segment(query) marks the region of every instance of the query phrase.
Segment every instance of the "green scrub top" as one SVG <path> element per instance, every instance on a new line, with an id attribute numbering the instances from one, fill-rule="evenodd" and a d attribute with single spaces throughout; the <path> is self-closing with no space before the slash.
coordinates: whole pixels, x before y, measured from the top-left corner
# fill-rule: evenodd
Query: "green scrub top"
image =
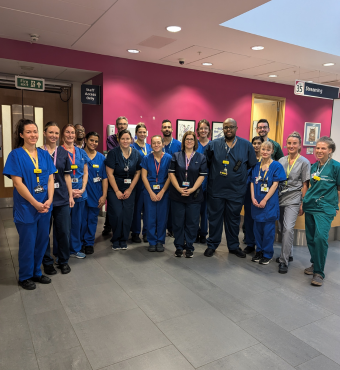
<path id="1" fill-rule="evenodd" d="M 330 159 L 328 163 L 324 167 L 321 167 L 322 172 L 318 175 L 321 179 L 318 181 L 313 179 L 313 177 L 316 173 L 318 169 L 319 161 L 312 165 L 311 170 L 311 178 L 310 183 L 311 185 L 306 194 L 303 200 L 303 210 L 308 213 L 319 212 L 335 217 L 336 212 L 339 208 L 338 205 L 339 201 L 338 196 L 338 186 L 340 186 L 340 163 L 332 159 Z"/>

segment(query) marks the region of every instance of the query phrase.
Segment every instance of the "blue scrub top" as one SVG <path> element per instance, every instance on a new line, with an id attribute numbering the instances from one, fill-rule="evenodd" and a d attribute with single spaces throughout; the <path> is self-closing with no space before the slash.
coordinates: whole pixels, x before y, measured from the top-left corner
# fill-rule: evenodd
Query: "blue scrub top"
<path id="1" fill-rule="evenodd" d="M 204 154 L 205 150 L 208 147 L 206 146 L 210 143 L 207 143 L 204 147 L 198 140 L 198 147 L 197 152 L 203 154 Z M 204 192 L 205 191 L 207 190 L 208 176 L 206 176 L 202 184 L 202 188 Z"/>
<path id="2" fill-rule="evenodd" d="M 189 165 L 188 170 L 186 170 L 186 165 L 185 152 L 181 151 L 174 154 L 170 164 L 169 173 L 174 173 L 178 181 L 179 187 L 185 187 L 182 182 L 189 182 L 190 184 L 187 188 L 192 188 L 199 176 L 207 176 L 207 164 L 205 156 L 203 154 L 196 152 L 192 158 Z M 198 194 L 196 198 L 193 196 L 197 193 L 195 192 L 185 197 L 180 194 L 171 183 L 170 188 L 170 199 L 178 202 L 187 203 L 199 203 L 203 202 L 204 198 L 203 194 L 202 185 L 199 188 Z M 185 174 L 187 171 L 187 180 Z"/>
<path id="3" fill-rule="evenodd" d="M 75 175 L 73 170 L 71 170 L 71 179 L 76 178 L 78 179 L 78 182 L 72 182 L 72 189 L 78 189 L 78 190 L 82 189 L 84 170 L 84 165 L 88 163 L 90 159 L 89 158 L 84 150 L 75 146 L 74 145 L 75 151 L 75 165 L 79 166 L 78 167 L 75 171 Z M 84 193 L 83 193 L 81 198 L 74 198 L 75 203 L 76 202 L 80 202 L 86 200 L 88 195 L 87 194 L 87 190 L 85 189 Z M 69 156 L 70 156 L 69 159 L 71 166 L 72 164 L 71 158 L 73 161 L 73 153 L 67 152 Z"/>
<path id="4" fill-rule="evenodd" d="M 39 177 L 39 184 L 43 187 L 44 191 L 41 193 L 36 194 L 33 189 L 37 187 L 37 176 L 34 172 L 35 167 L 31 159 L 24 149 L 22 147 L 12 150 L 8 156 L 8 157 L 2 174 L 8 177 L 15 176 L 21 177 L 24 184 L 32 195 L 38 202 L 43 203 L 48 199 L 48 177 L 56 171 L 54 164 L 48 152 L 39 148 L 37 150 L 39 165 L 39 169 L 43 170 Z M 32 223 L 36 222 L 40 214 L 38 212 L 30 203 L 19 194 L 16 188 L 13 189 L 13 201 L 14 205 L 13 210 L 14 223 Z M 51 206 L 49 211 L 53 210 Z"/>
<path id="5" fill-rule="evenodd" d="M 92 160 L 89 157 L 88 168 L 87 197 L 87 202 L 89 207 L 98 208 L 98 201 L 103 195 L 102 181 L 94 182 L 94 179 L 99 177 L 103 180 L 107 178 L 105 162 L 106 159 L 104 155 L 98 152 L 97 152 L 95 156 Z"/>
<path id="6" fill-rule="evenodd" d="M 141 148 L 137 143 L 138 142 L 134 142 L 134 143 L 130 145 L 137 150 L 140 154 L 142 159 L 146 156 L 145 155 Z M 140 191 L 142 191 L 144 188 L 144 184 L 141 177 L 140 178 L 136 186 L 136 188 Z M 150 144 L 145 143 L 145 147 L 143 148 L 144 152 L 146 150 L 147 155 L 151 153 L 152 149 Z"/>
<path id="7" fill-rule="evenodd" d="M 261 162 L 258 162 L 252 170 L 251 175 L 251 181 L 254 185 L 254 196 L 259 204 L 267 194 L 266 192 L 261 192 L 261 184 L 267 184 L 269 189 L 272 186 L 273 182 L 277 182 L 285 181 L 287 177 L 285 171 L 283 167 L 279 162 L 273 161 L 270 165 L 265 179 L 263 179 L 265 171 L 261 171 L 260 175 L 262 179 L 256 185 L 255 180 L 259 173 Z M 277 187 L 276 191 L 269 199 L 266 204 L 265 208 L 261 208 L 255 207 L 252 203 L 251 208 L 251 212 L 252 216 L 255 221 L 260 222 L 275 221 L 279 219 L 280 212 L 279 207 L 279 187 Z"/>
<path id="8" fill-rule="evenodd" d="M 225 137 L 210 141 L 206 148 L 205 153 L 209 170 L 208 185 L 207 190 L 211 196 L 217 198 L 232 199 L 238 201 L 242 201 L 246 192 L 247 184 L 247 170 L 252 167 L 257 163 L 256 155 L 252 144 L 244 139 L 237 137 L 237 141 L 235 145 L 230 151 L 228 157 L 229 164 L 226 165 L 228 174 L 226 177 L 219 173 L 224 170 L 225 166 L 223 163 L 227 157 Z M 237 171 L 233 171 L 238 161 L 242 162 L 241 163 Z"/>
<path id="9" fill-rule="evenodd" d="M 181 151 L 181 142 L 173 138 L 172 138 L 171 142 L 167 145 L 164 146 L 163 151 L 166 153 L 171 155 L 171 156 L 175 153 Z"/>
<path id="10" fill-rule="evenodd" d="M 157 176 L 156 170 L 155 161 L 153 153 L 151 153 L 144 157 L 141 164 L 141 167 L 147 170 L 147 178 L 152 190 L 153 190 L 153 185 L 160 184 L 160 191 L 164 185 L 168 178 L 168 171 L 172 157 L 165 152 L 161 160 L 160 165 L 158 176 L 158 181 L 156 184 L 156 174 Z M 156 159 L 157 166 L 159 164 Z"/>
<path id="11" fill-rule="evenodd" d="M 142 159 L 141 156 L 137 150 L 131 147 L 131 153 L 128 159 L 124 159 L 120 145 L 110 151 L 107 156 L 105 163 L 106 165 L 114 170 L 114 175 L 119 191 L 123 192 L 130 187 L 131 183 L 128 183 L 124 183 L 124 179 L 131 179 L 132 182 L 136 172 L 141 170 L 140 164 Z M 114 191 L 112 187 L 109 182 L 108 191 Z M 129 170 L 125 172 L 124 168 L 127 163 Z"/>

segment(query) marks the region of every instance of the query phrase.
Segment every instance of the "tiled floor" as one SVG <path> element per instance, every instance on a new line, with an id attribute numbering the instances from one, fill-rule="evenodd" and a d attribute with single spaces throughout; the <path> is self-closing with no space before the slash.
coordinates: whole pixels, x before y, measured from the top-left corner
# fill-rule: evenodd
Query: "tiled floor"
<path id="1" fill-rule="evenodd" d="M 317 288 L 310 285 L 311 277 L 303 275 L 303 268 L 310 265 L 307 247 L 295 247 L 294 260 L 287 275 L 278 275 L 275 260 L 267 266 L 252 263 L 249 257 L 241 259 L 229 254 L 224 240 L 213 258 L 203 257 L 205 246 L 197 244 L 194 259 L 177 258 L 173 256 L 173 239 L 167 238 L 165 253 L 148 253 L 145 244 L 129 245 L 129 250 L 116 252 L 111 250 L 109 239 L 101 236 L 103 221 L 100 217 L 94 255 L 82 260 L 71 259 L 70 263 L 72 270 L 71 274 L 53 276 L 51 285 L 39 285 L 35 291 L 25 291 L 17 286 L 17 272 L 18 234 L 13 226 L 11 209 L 0 209 L 0 370 L 98 370 L 223 370 L 290 370 L 340 370 L 340 242 L 331 242 L 326 269 L 327 278 L 323 287 Z M 275 257 L 279 252 L 279 244 L 275 248 Z"/>

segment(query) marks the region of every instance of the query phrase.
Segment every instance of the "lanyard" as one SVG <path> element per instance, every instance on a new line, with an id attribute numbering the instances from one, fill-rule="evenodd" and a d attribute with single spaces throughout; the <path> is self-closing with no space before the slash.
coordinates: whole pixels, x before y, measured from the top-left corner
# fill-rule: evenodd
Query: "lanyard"
<path id="1" fill-rule="evenodd" d="M 34 159 L 25 147 L 23 147 L 23 148 L 29 156 L 35 168 L 34 172 L 37 176 L 36 177 L 38 185 L 40 181 L 39 182 L 39 177 L 38 173 L 40 173 L 39 170 L 39 166 L 38 153 L 36 149 L 37 155 L 37 157 L 35 161 Z"/>
<path id="2" fill-rule="evenodd" d="M 261 178 L 260 174 L 262 169 L 262 163 L 261 163 L 258 175 L 258 179 L 260 180 Z M 267 169 L 265 173 L 263 179 L 263 183 L 265 180 L 265 178 L 269 169 L 270 164 L 269 164 Z"/>
<path id="3" fill-rule="evenodd" d="M 63 146 L 65 150 L 67 150 L 69 158 L 73 166 L 74 164 L 75 166 L 75 156 L 76 158 L 75 152 L 75 148 L 73 145 L 73 160 L 70 155 L 70 154 L 67 149 L 66 149 L 64 145 Z M 76 172 L 75 168 L 73 171 L 73 175 L 75 176 Z"/>
<path id="4" fill-rule="evenodd" d="M 300 155 L 298 154 L 291 167 L 289 164 L 290 158 L 288 155 L 287 159 L 288 163 L 286 175 L 287 175 L 286 186 L 288 183 L 288 179 L 291 172 L 296 162 Z"/>
<path id="5" fill-rule="evenodd" d="M 330 157 L 325 164 L 321 169 L 320 171 L 320 162 L 319 162 L 316 174 L 316 176 L 320 176 L 323 170 L 326 166 L 328 163 L 330 159 Z"/>
<path id="6" fill-rule="evenodd" d="M 58 146 L 56 146 L 54 154 L 53 163 L 54 161 L 54 165 L 56 168 L 57 156 L 57 152 Z M 48 151 L 46 146 L 45 144 L 44 148 L 47 152 Z M 53 174 L 54 180 L 55 178 L 55 174 Z"/>
<path id="7" fill-rule="evenodd" d="M 231 146 L 228 146 L 227 143 L 225 148 L 226 150 L 226 156 L 228 159 L 228 156 L 230 152 L 230 151 L 234 146 L 236 142 L 237 138 L 235 135 L 235 138 Z"/>
<path id="8" fill-rule="evenodd" d="M 185 153 L 186 169 L 186 174 L 185 172 L 186 182 L 187 180 L 187 174 L 188 168 L 190 164 L 191 160 L 193 157 L 195 153 L 195 151 L 193 151 L 190 156 L 189 159 Z"/>
<path id="9" fill-rule="evenodd" d="M 144 155 L 145 157 L 147 154 L 147 149 L 145 144 L 144 148 L 140 146 L 138 142 L 136 140 L 136 143 L 139 147 Z"/>
<path id="10" fill-rule="evenodd" d="M 124 164 L 124 171 L 128 172 L 127 173 L 127 179 L 129 176 L 129 171 L 130 163 L 130 159 L 129 159 L 131 155 L 132 151 L 132 149 L 130 146 L 129 151 L 129 155 L 128 159 L 125 158 L 123 154 L 123 153 L 122 149 L 121 152 Z"/>
<path id="11" fill-rule="evenodd" d="M 168 152 L 167 153 L 171 152 L 170 151 L 173 140 L 173 139 L 172 137 L 170 144 L 169 145 Z M 165 147 L 164 148 L 164 152 L 166 152 Z"/>
<path id="12" fill-rule="evenodd" d="M 159 163 L 157 167 L 157 162 L 155 158 L 155 157 L 154 155 L 154 160 L 156 171 L 156 183 L 158 183 L 158 175 L 161 163 L 161 161 L 163 157 L 164 153 L 162 151 L 162 155 Z"/>

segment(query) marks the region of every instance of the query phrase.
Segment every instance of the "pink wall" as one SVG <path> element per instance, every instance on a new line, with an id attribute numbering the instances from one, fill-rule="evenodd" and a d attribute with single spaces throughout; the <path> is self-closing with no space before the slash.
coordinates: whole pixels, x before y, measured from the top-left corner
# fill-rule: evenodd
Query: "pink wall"
<path id="1" fill-rule="evenodd" d="M 176 119 L 193 119 L 197 121 L 203 118 L 210 120 L 221 121 L 228 117 L 236 118 L 239 127 L 238 132 L 239 136 L 249 139 L 251 112 L 251 101 L 252 93 L 286 97 L 286 107 L 284 137 L 284 142 L 290 132 L 296 130 L 303 134 L 304 122 L 322 122 L 322 128 L 321 135 L 330 135 L 332 111 L 332 101 L 320 99 L 295 96 L 291 86 L 248 79 L 149 63 L 82 52 L 4 39 L 0 39 L 0 58 L 4 58 L 83 69 L 94 70 L 103 73 L 103 124 L 101 128 L 100 116 L 96 121 L 92 118 L 84 123 L 89 129 L 92 121 L 94 130 L 102 129 L 104 141 L 106 137 L 106 125 L 115 123 L 115 118 L 121 115 L 126 115 L 130 123 L 135 124 L 142 120 L 147 124 L 150 136 L 160 131 L 161 121 L 165 118 L 170 119 L 175 127 Z M 301 154 L 305 154 L 305 147 Z"/>

